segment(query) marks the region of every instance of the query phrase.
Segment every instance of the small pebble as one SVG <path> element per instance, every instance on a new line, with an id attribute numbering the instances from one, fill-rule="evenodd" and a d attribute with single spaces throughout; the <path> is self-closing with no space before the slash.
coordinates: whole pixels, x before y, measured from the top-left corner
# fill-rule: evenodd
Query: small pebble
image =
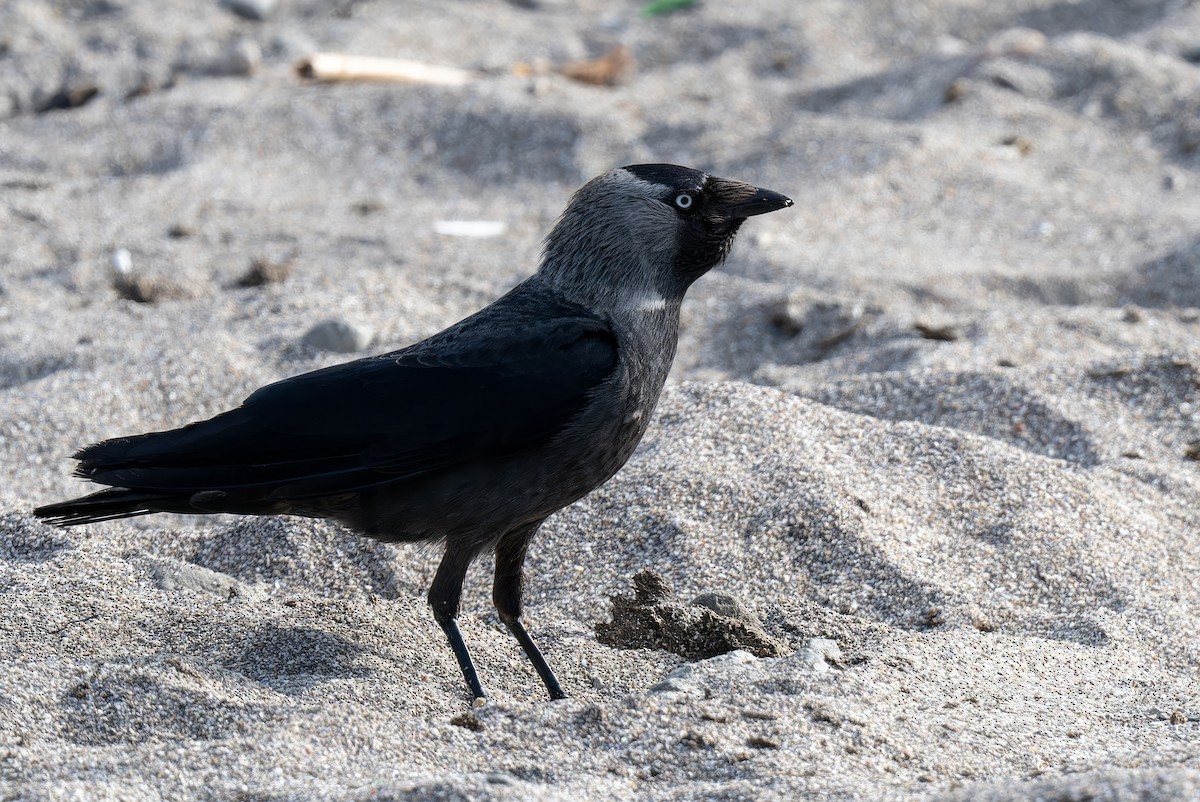
<path id="1" fill-rule="evenodd" d="M 678 693 L 683 694 L 692 692 L 697 689 L 693 683 L 686 682 L 669 677 L 661 681 L 650 687 L 649 692 L 653 694 L 657 694 Z"/>
<path id="2" fill-rule="evenodd" d="M 303 344 L 326 351 L 338 353 L 352 353 L 364 350 L 373 342 L 373 333 L 369 328 L 355 325 L 343 320 L 327 320 L 313 326 L 304 336 L 302 340 Z"/>
<path id="3" fill-rule="evenodd" d="M 699 595 L 692 599 L 691 604 L 707 608 L 724 617 L 741 621 L 751 628 L 762 629 L 763 625 L 758 616 L 738 599 L 730 594 L 715 592 L 707 592 Z"/>
<path id="4" fill-rule="evenodd" d="M 130 251 L 125 248 L 116 248 L 111 255 L 111 263 L 114 273 L 121 275 L 129 275 L 132 271 L 132 257 Z"/>
<path id="5" fill-rule="evenodd" d="M 161 589 L 167 591 L 187 590 L 208 593 L 226 599 L 247 595 L 245 587 L 234 577 L 197 564 L 154 558 L 151 562 L 151 575 L 156 585 Z"/>
<path id="6" fill-rule="evenodd" d="M 264 21 L 277 4 L 277 0 L 220 0 L 220 5 L 245 19 L 256 21 Z"/>
<path id="7" fill-rule="evenodd" d="M 821 674 L 828 673 L 831 669 L 831 662 L 835 665 L 840 663 L 843 658 L 840 648 L 836 642 L 830 639 L 822 638 L 811 638 L 804 644 L 799 653 L 801 661 L 816 673 Z"/>
<path id="8" fill-rule="evenodd" d="M 208 64 L 205 73 L 216 76 L 248 76 L 254 73 L 262 61 L 262 51 L 255 41 L 247 39 L 239 41 L 227 49 L 218 57 Z"/>

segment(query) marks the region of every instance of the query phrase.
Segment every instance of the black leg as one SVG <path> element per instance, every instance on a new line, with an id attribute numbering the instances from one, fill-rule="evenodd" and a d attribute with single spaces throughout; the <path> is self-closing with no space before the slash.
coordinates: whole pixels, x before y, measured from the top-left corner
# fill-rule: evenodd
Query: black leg
<path id="1" fill-rule="evenodd" d="M 508 532 L 498 543 L 496 549 L 496 567 L 493 594 L 494 602 L 500 618 L 516 638 L 545 686 L 551 700 L 567 698 L 558 680 L 539 649 L 520 620 L 523 608 L 524 578 L 523 566 L 529 541 L 540 526 L 540 521 L 527 527 Z"/>
<path id="2" fill-rule="evenodd" d="M 428 600 L 436 620 L 445 633 L 473 696 L 473 704 L 480 705 L 487 697 L 456 621 L 459 610 L 463 583 L 466 572 L 475 554 L 475 549 L 457 549 L 449 542 L 428 594 Z"/>

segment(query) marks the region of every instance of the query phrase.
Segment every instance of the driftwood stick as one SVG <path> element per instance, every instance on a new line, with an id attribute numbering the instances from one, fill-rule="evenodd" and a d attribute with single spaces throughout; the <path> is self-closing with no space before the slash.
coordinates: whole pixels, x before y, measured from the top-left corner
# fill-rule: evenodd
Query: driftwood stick
<path id="1" fill-rule="evenodd" d="M 305 78 L 330 82 L 359 81 L 375 81 L 450 86 L 464 85 L 474 79 L 474 74 L 457 68 L 435 66 L 402 59 L 360 56 L 330 53 L 317 53 L 301 61 L 296 68 L 299 75 Z"/>

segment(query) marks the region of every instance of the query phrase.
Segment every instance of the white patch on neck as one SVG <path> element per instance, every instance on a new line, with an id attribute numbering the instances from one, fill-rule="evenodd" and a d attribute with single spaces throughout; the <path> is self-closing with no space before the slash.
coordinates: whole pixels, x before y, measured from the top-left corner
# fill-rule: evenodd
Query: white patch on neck
<path id="1" fill-rule="evenodd" d="M 626 307 L 630 311 L 646 313 L 658 312 L 666 309 L 667 305 L 666 299 L 661 295 L 654 293 L 644 293 L 634 297 Z"/>

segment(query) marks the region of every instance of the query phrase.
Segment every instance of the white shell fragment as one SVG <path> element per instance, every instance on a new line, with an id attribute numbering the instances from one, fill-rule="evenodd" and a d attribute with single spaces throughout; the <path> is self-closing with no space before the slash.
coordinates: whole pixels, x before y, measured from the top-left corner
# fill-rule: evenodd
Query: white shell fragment
<path id="1" fill-rule="evenodd" d="M 434 223 L 434 231 L 438 234 L 446 236 L 481 238 L 489 238 L 499 236 L 505 233 L 507 228 L 506 224 L 502 221 L 441 220 Z"/>

